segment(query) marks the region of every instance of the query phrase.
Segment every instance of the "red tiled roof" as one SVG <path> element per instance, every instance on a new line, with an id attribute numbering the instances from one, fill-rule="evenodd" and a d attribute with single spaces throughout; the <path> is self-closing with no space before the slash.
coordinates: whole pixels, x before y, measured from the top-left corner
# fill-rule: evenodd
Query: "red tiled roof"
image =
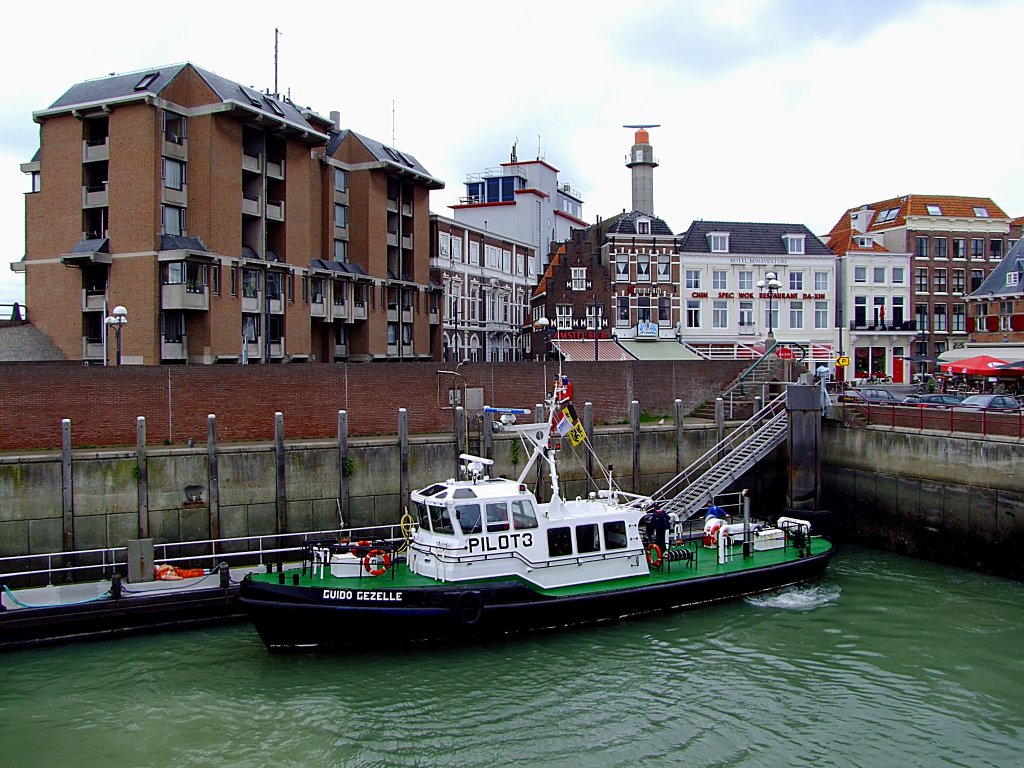
<path id="1" fill-rule="evenodd" d="M 973 210 L 977 207 L 985 208 L 989 214 L 988 218 L 1008 218 L 1007 214 L 990 198 L 941 195 L 920 195 L 912 194 L 871 203 L 866 206 L 848 209 L 828 234 L 826 242 L 835 253 L 846 253 L 849 249 L 851 230 L 850 216 L 865 207 L 873 211 L 872 219 L 867 229 L 868 233 L 906 226 L 907 216 L 931 216 L 928 211 L 928 205 L 938 205 L 943 217 L 978 218 Z M 883 222 L 878 221 L 880 213 L 897 207 L 898 211 L 895 217 Z"/>
<path id="2" fill-rule="evenodd" d="M 539 296 L 545 293 L 547 280 L 553 277 L 553 269 L 560 261 L 560 256 L 566 253 L 565 245 L 561 245 L 552 258 L 539 282 L 533 294 L 534 297 Z"/>

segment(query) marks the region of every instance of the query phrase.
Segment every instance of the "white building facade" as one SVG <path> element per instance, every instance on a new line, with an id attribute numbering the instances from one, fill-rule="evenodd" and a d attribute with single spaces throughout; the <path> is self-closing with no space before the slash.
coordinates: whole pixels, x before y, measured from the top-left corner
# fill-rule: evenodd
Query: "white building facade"
<path id="1" fill-rule="evenodd" d="M 559 170 L 542 159 L 519 162 L 514 151 L 510 162 L 469 175 L 465 183 L 466 192 L 452 208 L 454 220 L 530 246 L 534 249 L 535 257 L 529 266 L 530 276 L 535 284 L 550 260 L 551 244 L 568 241 L 572 229 L 584 228 L 587 224 L 582 218 L 583 201 L 580 193 L 558 179 Z"/>
<path id="2" fill-rule="evenodd" d="M 682 340 L 700 351 L 724 350 L 738 346 L 761 347 L 770 331 L 779 342 L 803 345 L 810 360 L 832 362 L 836 345 L 836 259 L 830 250 L 803 225 L 695 221 L 686 234 L 681 249 L 681 307 L 680 332 Z M 781 286 L 773 293 L 758 287 L 758 281 L 768 282 L 768 273 L 774 273 Z"/>

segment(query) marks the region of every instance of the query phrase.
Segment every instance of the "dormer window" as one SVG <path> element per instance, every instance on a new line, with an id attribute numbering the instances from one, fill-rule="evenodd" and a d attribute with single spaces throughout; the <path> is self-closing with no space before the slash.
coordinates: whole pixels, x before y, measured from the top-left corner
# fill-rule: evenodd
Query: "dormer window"
<path id="1" fill-rule="evenodd" d="M 885 223 L 892 221 L 897 217 L 900 209 L 898 206 L 894 208 L 890 208 L 883 211 L 879 214 L 877 221 L 878 224 Z"/>
<path id="2" fill-rule="evenodd" d="M 1006 286 L 1015 286 L 1019 284 L 1020 276 L 1020 272 L 1008 272 L 1006 275 Z"/>
<path id="3" fill-rule="evenodd" d="M 712 253 L 729 253 L 729 233 L 709 233 L 710 248 Z"/>
<path id="4" fill-rule="evenodd" d="M 981 218 L 989 218 L 989 213 L 985 207 L 981 206 L 973 206 L 974 216 Z"/>
<path id="5" fill-rule="evenodd" d="M 931 204 L 926 205 L 927 213 L 932 216 L 942 216 L 942 211 L 940 205 Z"/>
<path id="6" fill-rule="evenodd" d="M 783 238 L 786 248 L 786 252 L 791 255 L 796 254 L 796 255 L 805 253 L 805 248 L 804 244 L 805 236 L 803 235 L 785 234 Z"/>
<path id="7" fill-rule="evenodd" d="M 636 223 L 637 233 L 639 235 L 650 235 L 650 220 L 646 219 L 638 219 Z"/>
<path id="8" fill-rule="evenodd" d="M 868 248 L 873 248 L 874 240 L 870 237 L 858 237 L 854 239 L 859 247 Z"/>
<path id="9" fill-rule="evenodd" d="M 148 73 L 141 78 L 134 87 L 134 91 L 144 91 L 149 89 L 159 77 L 159 72 L 154 72 L 152 73 Z"/>

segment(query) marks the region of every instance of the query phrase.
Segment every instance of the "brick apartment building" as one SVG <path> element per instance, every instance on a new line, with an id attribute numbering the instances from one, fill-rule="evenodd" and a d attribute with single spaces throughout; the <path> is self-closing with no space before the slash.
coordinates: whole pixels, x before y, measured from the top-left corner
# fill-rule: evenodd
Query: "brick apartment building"
<path id="1" fill-rule="evenodd" d="M 1024 241 L 1018 240 L 1003 259 L 992 271 L 981 285 L 967 297 L 967 329 L 970 347 L 962 352 L 966 356 L 985 354 L 1012 362 L 1024 361 Z M 1021 224 L 1021 218 L 1014 221 Z"/>
<path id="2" fill-rule="evenodd" d="M 965 347 L 968 341 L 967 295 L 978 289 L 1020 237 L 1020 223 L 1014 223 L 990 198 L 931 195 L 907 195 L 851 208 L 845 212 L 826 237 L 830 241 L 841 241 L 849 237 L 859 238 L 865 248 L 875 242 L 890 253 L 911 253 L 910 295 L 913 306 L 909 308 L 916 328 L 911 359 L 922 363 L 924 369 L 933 370 L 935 358 L 949 351 Z"/>
<path id="3" fill-rule="evenodd" d="M 117 304 L 128 309 L 128 324 L 122 328 L 123 361 L 130 364 L 429 359 L 440 335 L 440 295 L 429 283 L 429 191 L 444 187 L 412 156 L 340 127 L 336 112 L 328 119 L 275 94 L 261 93 L 188 63 L 77 83 L 48 108 L 32 115 L 40 127 L 40 150 L 22 169 L 33 177 L 26 199 L 26 254 L 13 268 L 24 273 L 32 322 L 51 337 L 69 358 L 101 363 L 112 359 L 105 319 Z"/>

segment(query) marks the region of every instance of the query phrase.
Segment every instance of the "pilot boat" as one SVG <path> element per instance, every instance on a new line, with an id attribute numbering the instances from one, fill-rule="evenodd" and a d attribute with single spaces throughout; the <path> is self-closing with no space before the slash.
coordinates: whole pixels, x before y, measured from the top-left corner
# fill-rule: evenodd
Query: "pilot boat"
<path id="1" fill-rule="evenodd" d="M 400 540 L 321 539 L 307 542 L 300 565 L 247 575 L 240 586 L 240 599 L 269 650 L 311 647 L 406 644 L 418 641 L 468 640 L 497 635 L 596 622 L 725 600 L 810 580 L 822 574 L 834 552 L 831 542 L 812 531 L 808 521 L 790 517 L 761 521 L 751 518 L 746 493 L 736 495 L 731 522 L 711 513 L 706 519 L 681 520 L 660 510 L 660 500 L 621 491 L 607 471 L 600 486 L 583 498 L 563 498 L 557 462 L 566 442 L 589 451 L 590 442 L 571 405 L 571 383 L 560 375 L 546 404 L 547 420 L 507 426 L 529 450 L 529 459 L 517 478 L 490 477 L 490 459 L 463 453 L 460 477 L 434 483 L 411 493 Z M 547 477 L 549 501 L 540 502 L 526 480 L 539 466 Z M 533 413 L 526 409 L 492 409 L 523 414 Z"/>

